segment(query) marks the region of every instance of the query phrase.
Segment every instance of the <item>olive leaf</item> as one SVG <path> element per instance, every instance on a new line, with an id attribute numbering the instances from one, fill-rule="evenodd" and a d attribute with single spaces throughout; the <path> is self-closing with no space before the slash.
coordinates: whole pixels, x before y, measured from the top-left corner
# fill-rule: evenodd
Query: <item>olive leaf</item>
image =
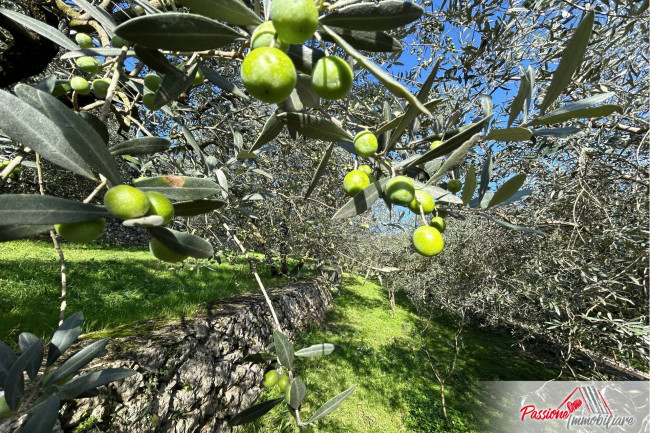
<path id="1" fill-rule="evenodd" d="M 310 424 L 324 417 L 339 407 L 342 402 L 346 399 L 355 391 L 356 384 L 345 391 L 339 394 L 322 405 L 306 423 L 306 424 Z"/>
<path id="2" fill-rule="evenodd" d="M 308 198 L 313 191 L 317 185 L 320 179 L 323 175 L 327 167 L 327 165 L 331 157 L 332 152 L 336 144 L 332 142 L 325 152 L 313 176 L 307 191 L 305 194 L 305 198 Z"/>
<path id="3" fill-rule="evenodd" d="M 380 180 L 373 182 L 367 187 L 358 193 L 353 197 L 336 212 L 332 219 L 337 219 L 350 218 L 366 212 L 374 203 L 379 197 L 389 179 L 387 177 Z"/>
<path id="4" fill-rule="evenodd" d="M 352 141 L 353 137 L 350 133 L 334 123 L 326 119 L 304 113 L 294 112 L 286 112 L 278 115 L 279 119 L 287 123 L 288 127 L 298 132 L 306 137 L 311 138 L 337 142 L 340 141 Z"/>
<path id="5" fill-rule="evenodd" d="M 1 194 L 0 199 L 0 221 L 3 226 L 24 225 L 24 224 L 49 226 L 60 223 L 70 223 L 81 222 L 108 216 L 109 214 L 104 207 L 97 206 L 57 197 L 34 194 Z"/>
<path id="6" fill-rule="evenodd" d="M 276 406 L 280 403 L 285 400 L 283 396 L 275 399 L 266 401 L 250 407 L 234 416 L 228 422 L 228 426 L 236 426 L 245 424 L 259 418 L 267 413 Z"/>
<path id="7" fill-rule="evenodd" d="M 357 49 L 373 52 L 397 52 L 401 51 L 403 47 L 399 40 L 396 39 L 384 32 L 374 32 L 354 30 L 332 27 L 332 30 L 342 37 L 347 42 L 353 47 Z M 323 40 L 330 42 L 335 42 L 331 37 L 332 36 L 324 35 Z"/>
<path id="8" fill-rule="evenodd" d="M 196 258 L 211 258 L 214 254 L 213 247 L 205 240 L 197 236 L 162 227 L 155 227 L 147 229 L 151 235 L 161 242 L 170 249 L 180 254 Z"/>
<path id="9" fill-rule="evenodd" d="M 179 3 L 204 16 L 221 20 L 233 25 L 244 26 L 248 25 L 253 26 L 259 25 L 264 21 L 250 9 L 240 0 L 180 0 Z"/>
<path id="10" fill-rule="evenodd" d="M 414 3 L 394 0 L 384 0 L 377 4 L 373 3 L 363 3 L 347 6 L 328 13 L 320 18 L 320 22 L 325 25 L 346 28 L 355 30 L 378 31 L 395 29 L 406 25 L 420 18 L 424 11 L 421 6 Z"/>
<path id="11" fill-rule="evenodd" d="M 183 13 L 168 12 L 163 14 L 147 15 L 131 19 L 118 26 L 115 30 L 115 34 L 128 40 L 145 47 L 181 51 L 200 51 L 220 48 L 239 39 L 244 39 L 242 35 L 230 27 L 200 15 Z"/>
<path id="12" fill-rule="evenodd" d="M 171 200 L 196 200 L 212 196 L 222 191 L 221 188 L 213 181 L 209 179 L 169 175 L 170 176 L 163 176 L 138 180 L 133 183 L 135 187 L 144 191 L 152 191 L 161 193 Z"/>
<path id="13" fill-rule="evenodd" d="M 594 20 L 594 10 L 590 10 L 577 27 L 573 35 L 563 51 L 559 65 L 553 74 L 553 77 L 540 106 L 540 113 L 544 113 L 547 108 L 554 102 L 571 81 L 574 73 L 579 67 L 583 60 L 592 31 Z"/>
<path id="14" fill-rule="evenodd" d="M 293 368 L 294 352 L 294 346 L 283 333 L 275 329 L 273 333 L 274 340 L 274 344 L 278 358 L 280 364 L 286 367 L 290 370 Z"/>
<path id="15" fill-rule="evenodd" d="M 76 50 L 80 47 L 68 38 L 67 36 L 58 30 L 36 19 L 27 16 L 4 8 L 0 8 L 0 13 L 22 25 L 68 50 Z"/>
<path id="16" fill-rule="evenodd" d="M 277 114 L 273 113 L 267 120 L 264 125 L 260 134 L 254 143 L 250 150 L 252 152 L 257 150 L 277 137 L 280 133 L 284 127 L 284 122 L 280 119 L 279 119 Z"/>
<path id="17" fill-rule="evenodd" d="M 88 165 L 102 174 L 115 186 L 121 183 L 121 176 L 114 159 L 110 154 L 103 138 L 88 122 L 78 115 L 52 95 L 27 85 L 19 84 L 15 88 L 16 95 L 46 116 L 58 126 L 60 135 L 69 145 Z"/>

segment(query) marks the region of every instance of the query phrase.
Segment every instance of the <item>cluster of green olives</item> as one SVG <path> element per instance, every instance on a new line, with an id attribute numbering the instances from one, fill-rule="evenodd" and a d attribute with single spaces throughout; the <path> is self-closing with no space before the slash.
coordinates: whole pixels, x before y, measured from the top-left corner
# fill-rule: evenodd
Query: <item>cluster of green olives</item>
<path id="1" fill-rule="evenodd" d="M 392 204 L 407 207 L 417 215 L 423 215 L 436 214 L 427 224 L 418 228 L 413 235 L 413 245 L 416 251 L 422 255 L 428 257 L 434 256 L 440 253 L 445 245 L 441 234 L 447 226 L 444 219 L 445 213 L 435 202 L 432 196 L 424 190 L 416 189 L 411 178 L 402 175 L 391 178 L 386 184 L 385 191 L 386 197 Z M 353 196 L 360 192 L 375 181 L 371 167 L 364 164 L 357 169 L 349 172 L 344 179 L 343 185 L 346 195 Z M 354 137 L 354 147 L 356 155 L 360 157 L 369 157 L 375 155 L 378 147 L 377 137 L 371 131 L 361 131 Z M 462 187 L 461 181 L 453 179 L 446 184 L 451 193 L 457 193 Z M 437 141 L 431 144 L 431 149 L 438 147 L 443 142 Z"/>
<path id="2" fill-rule="evenodd" d="M 154 96 L 162 82 L 162 77 L 153 72 L 149 72 L 144 78 L 145 92 L 142 99 L 143 105 L 149 110 L 155 110 L 154 101 Z M 205 77 L 202 71 L 198 69 L 193 79 L 192 86 L 198 86 L 204 83 Z M 183 62 L 176 66 L 180 70 L 184 70 L 187 62 Z"/>
<path id="3" fill-rule="evenodd" d="M 108 212 L 113 216 L 124 219 L 129 219 L 152 215 L 160 215 L 163 219 L 162 225 L 167 224 L 174 218 L 174 206 L 163 194 L 153 191 L 143 191 L 135 187 L 123 184 L 111 188 L 104 194 L 104 204 Z M 67 241 L 79 243 L 87 243 L 97 239 L 103 232 L 106 226 L 105 218 L 98 218 L 93 220 L 74 223 L 63 223 L 54 225 L 56 232 Z M 184 260 L 188 257 L 172 250 L 155 238 L 151 238 L 149 247 L 153 255 L 160 260 L 168 262 L 178 262 Z"/>
<path id="4" fill-rule="evenodd" d="M 346 195 L 353 196 L 360 192 L 376 180 L 372 174 L 372 170 L 370 166 L 363 164 L 358 169 L 350 171 L 344 178 L 343 186 Z M 355 152 L 357 156 L 366 158 L 374 155 L 378 148 L 378 141 L 375 135 L 370 131 L 365 130 L 357 133 L 353 141 Z"/>
<path id="5" fill-rule="evenodd" d="M 264 22 L 256 28 L 251 37 L 250 51 L 241 64 L 241 76 L 245 87 L 251 95 L 266 103 L 280 103 L 290 95 L 296 84 L 297 76 L 293 63 L 287 54 L 290 44 L 302 44 L 313 36 L 318 26 L 318 9 L 312 0 L 275 0 L 272 5 L 270 15 L 271 21 Z M 311 79 L 312 89 L 323 99 L 334 100 L 344 98 L 350 91 L 353 79 L 352 69 L 344 59 L 333 55 L 327 55 L 317 61 L 312 70 Z"/>
<path id="6" fill-rule="evenodd" d="M 89 82 L 86 77 L 80 76 L 75 76 L 67 80 L 57 80 L 54 88 L 52 92 L 53 96 L 59 97 L 72 90 L 81 95 L 87 95 L 92 91 L 98 98 L 105 98 L 110 84 L 110 80 L 106 78 L 96 78 Z M 101 71 L 103 67 L 103 63 L 91 56 L 82 56 L 75 59 L 76 68 L 84 73 L 88 74 L 88 78 L 91 78 Z M 75 40 L 81 49 L 86 49 L 93 48 L 94 44 L 92 39 L 88 34 L 79 32 L 75 36 Z"/>
<path id="7" fill-rule="evenodd" d="M 267 372 L 264 376 L 263 382 L 263 386 L 270 388 L 277 385 L 280 390 L 284 394 L 286 402 L 289 403 L 290 399 L 291 382 L 290 377 L 284 374 L 280 375 L 276 370 L 272 370 Z"/>

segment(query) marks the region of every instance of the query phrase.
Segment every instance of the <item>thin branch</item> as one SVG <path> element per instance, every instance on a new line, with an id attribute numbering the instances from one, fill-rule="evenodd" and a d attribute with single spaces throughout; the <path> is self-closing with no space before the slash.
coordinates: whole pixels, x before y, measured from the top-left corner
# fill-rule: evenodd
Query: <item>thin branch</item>
<path id="1" fill-rule="evenodd" d="M 59 312 L 59 326 L 62 324 L 65 318 L 65 313 L 67 305 L 67 274 L 64 254 L 59 244 L 54 230 L 50 230 L 49 234 L 52 240 L 55 249 L 59 257 L 61 278 L 61 297 L 60 295 L 61 302 Z M 37 152 L 36 155 L 36 160 L 38 180 L 40 194 L 45 195 L 40 156 Z"/>
<path id="2" fill-rule="evenodd" d="M 226 223 L 222 223 L 223 227 L 226 229 L 227 233 L 233 240 L 236 243 L 247 260 L 249 265 L 249 267 L 255 278 L 262 292 L 273 317 L 275 326 L 276 329 L 281 332 L 282 331 L 280 323 L 277 316 L 274 308 L 265 288 L 258 273 L 257 273 L 255 264 L 249 255 L 248 252 L 244 246 L 234 233 L 231 233 L 231 230 Z"/>

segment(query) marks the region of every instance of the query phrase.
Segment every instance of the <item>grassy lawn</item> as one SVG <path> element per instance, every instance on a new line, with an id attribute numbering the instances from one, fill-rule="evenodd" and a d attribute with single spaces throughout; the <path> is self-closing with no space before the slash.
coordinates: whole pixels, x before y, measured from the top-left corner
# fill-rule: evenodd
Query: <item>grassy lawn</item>
<path id="1" fill-rule="evenodd" d="M 326 357 L 312 358 L 297 358 L 296 376 L 307 384 L 307 395 L 302 407 L 307 418 L 328 399 L 356 383 L 356 391 L 337 410 L 318 422 L 316 431 L 333 433 L 354 432 L 480 432 L 474 414 L 478 404 L 477 380 L 545 380 L 555 377 L 556 369 L 531 355 L 517 350 L 514 339 L 507 333 L 485 330 L 468 324 L 463 331 L 463 348 L 454 374 L 445 386 L 450 425 L 445 424 L 440 403 L 440 389 L 421 346 L 419 335 L 423 322 L 415 313 L 406 299 L 398 299 L 396 318 L 391 316 L 388 298 L 385 289 L 370 282 L 363 286 L 361 278 L 347 278 L 334 307 L 328 313 L 326 324 L 301 337 L 296 344 L 297 348 L 323 342 L 338 344 L 344 349 Z M 430 326 L 424 340 L 437 368 L 444 372 L 453 357 L 453 350 L 449 344 L 458 326 L 452 316 L 438 315 Z M 281 404 L 254 424 L 239 428 L 238 432 L 259 432 L 298 431 L 285 406 Z M 259 401 L 276 397 L 281 392 L 276 388 L 265 390 Z"/>
<path id="2" fill-rule="evenodd" d="M 230 262 L 224 260 L 221 265 L 214 263 L 209 266 L 214 270 L 195 265 L 190 258 L 184 265 L 163 266 L 154 276 L 157 261 L 145 247 L 109 247 L 97 244 L 86 245 L 66 243 L 62 246 L 66 258 L 68 285 L 68 299 L 67 314 L 82 310 L 85 316 L 84 333 L 117 326 L 152 317 L 177 317 L 195 312 L 200 303 L 258 289 L 254 277 L 250 274 L 246 260 L 240 257 Z M 0 322 L 0 340 L 15 347 L 19 333 L 26 331 L 47 339 L 56 327 L 60 302 L 60 273 L 58 255 L 49 242 L 15 241 L 0 244 L 0 307 L 3 316 Z M 258 270 L 267 285 L 279 284 L 281 279 L 272 279 L 264 265 L 258 262 Z"/>
<path id="3" fill-rule="evenodd" d="M 354 432 L 480 432 L 477 422 L 481 404 L 478 400 L 477 382 L 483 380 L 544 380 L 556 377 L 555 368 L 530 354 L 518 351 L 513 338 L 506 332 L 480 329 L 468 324 L 463 331 L 463 346 L 454 375 L 446 383 L 446 397 L 450 423 L 445 424 L 440 401 L 440 389 L 422 347 L 423 341 L 433 358 L 434 366 L 444 372 L 452 362 L 453 350 L 450 344 L 457 326 L 455 318 L 440 313 L 434 318 L 422 340 L 419 336 L 425 322 L 419 318 L 406 299 L 398 294 L 396 316 L 392 318 L 386 290 L 370 281 L 363 286 L 361 278 L 347 277 L 324 325 L 298 337 L 296 348 L 324 342 L 340 345 L 343 350 L 324 358 L 296 358 L 295 374 L 309 387 L 302 412 L 307 419 L 324 402 L 352 385 L 357 385 L 355 392 L 338 410 L 317 423 L 316 431 L 333 433 Z M 200 303 L 258 289 L 244 259 L 240 257 L 209 265 L 212 270 L 189 261 L 184 266 L 164 267 L 154 275 L 157 262 L 145 248 L 63 244 L 68 270 L 68 313 L 82 310 L 86 318 L 85 332 L 117 327 L 151 317 L 176 317 L 196 312 Z M 3 319 L 0 323 L 0 339 L 14 346 L 19 332 L 28 331 L 47 338 L 56 326 L 59 306 L 60 280 L 58 257 L 50 243 L 19 241 L 3 243 L 0 249 L 0 309 Z M 238 429 L 239 433 L 297 431 L 283 403 L 255 423 Z M 258 267 L 267 285 L 282 283 L 280 279 L 272 279 L 260 262 Z M 260 400 L 277 397 L 279 389 L 265 390 Z"/>

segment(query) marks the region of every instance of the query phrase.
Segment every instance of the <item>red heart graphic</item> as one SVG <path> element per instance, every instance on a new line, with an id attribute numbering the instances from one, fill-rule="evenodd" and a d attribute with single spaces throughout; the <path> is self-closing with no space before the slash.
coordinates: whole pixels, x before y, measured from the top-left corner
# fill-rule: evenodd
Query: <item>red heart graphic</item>
<path id="1" fill-rule="evenodd" d="M 582 404 L 582 400 L 578 399 L 570 403 L 569 401 L 567 404 L 567 408 L 570 414 L 571 413 L 572 413 L 579 408 Z"/>

